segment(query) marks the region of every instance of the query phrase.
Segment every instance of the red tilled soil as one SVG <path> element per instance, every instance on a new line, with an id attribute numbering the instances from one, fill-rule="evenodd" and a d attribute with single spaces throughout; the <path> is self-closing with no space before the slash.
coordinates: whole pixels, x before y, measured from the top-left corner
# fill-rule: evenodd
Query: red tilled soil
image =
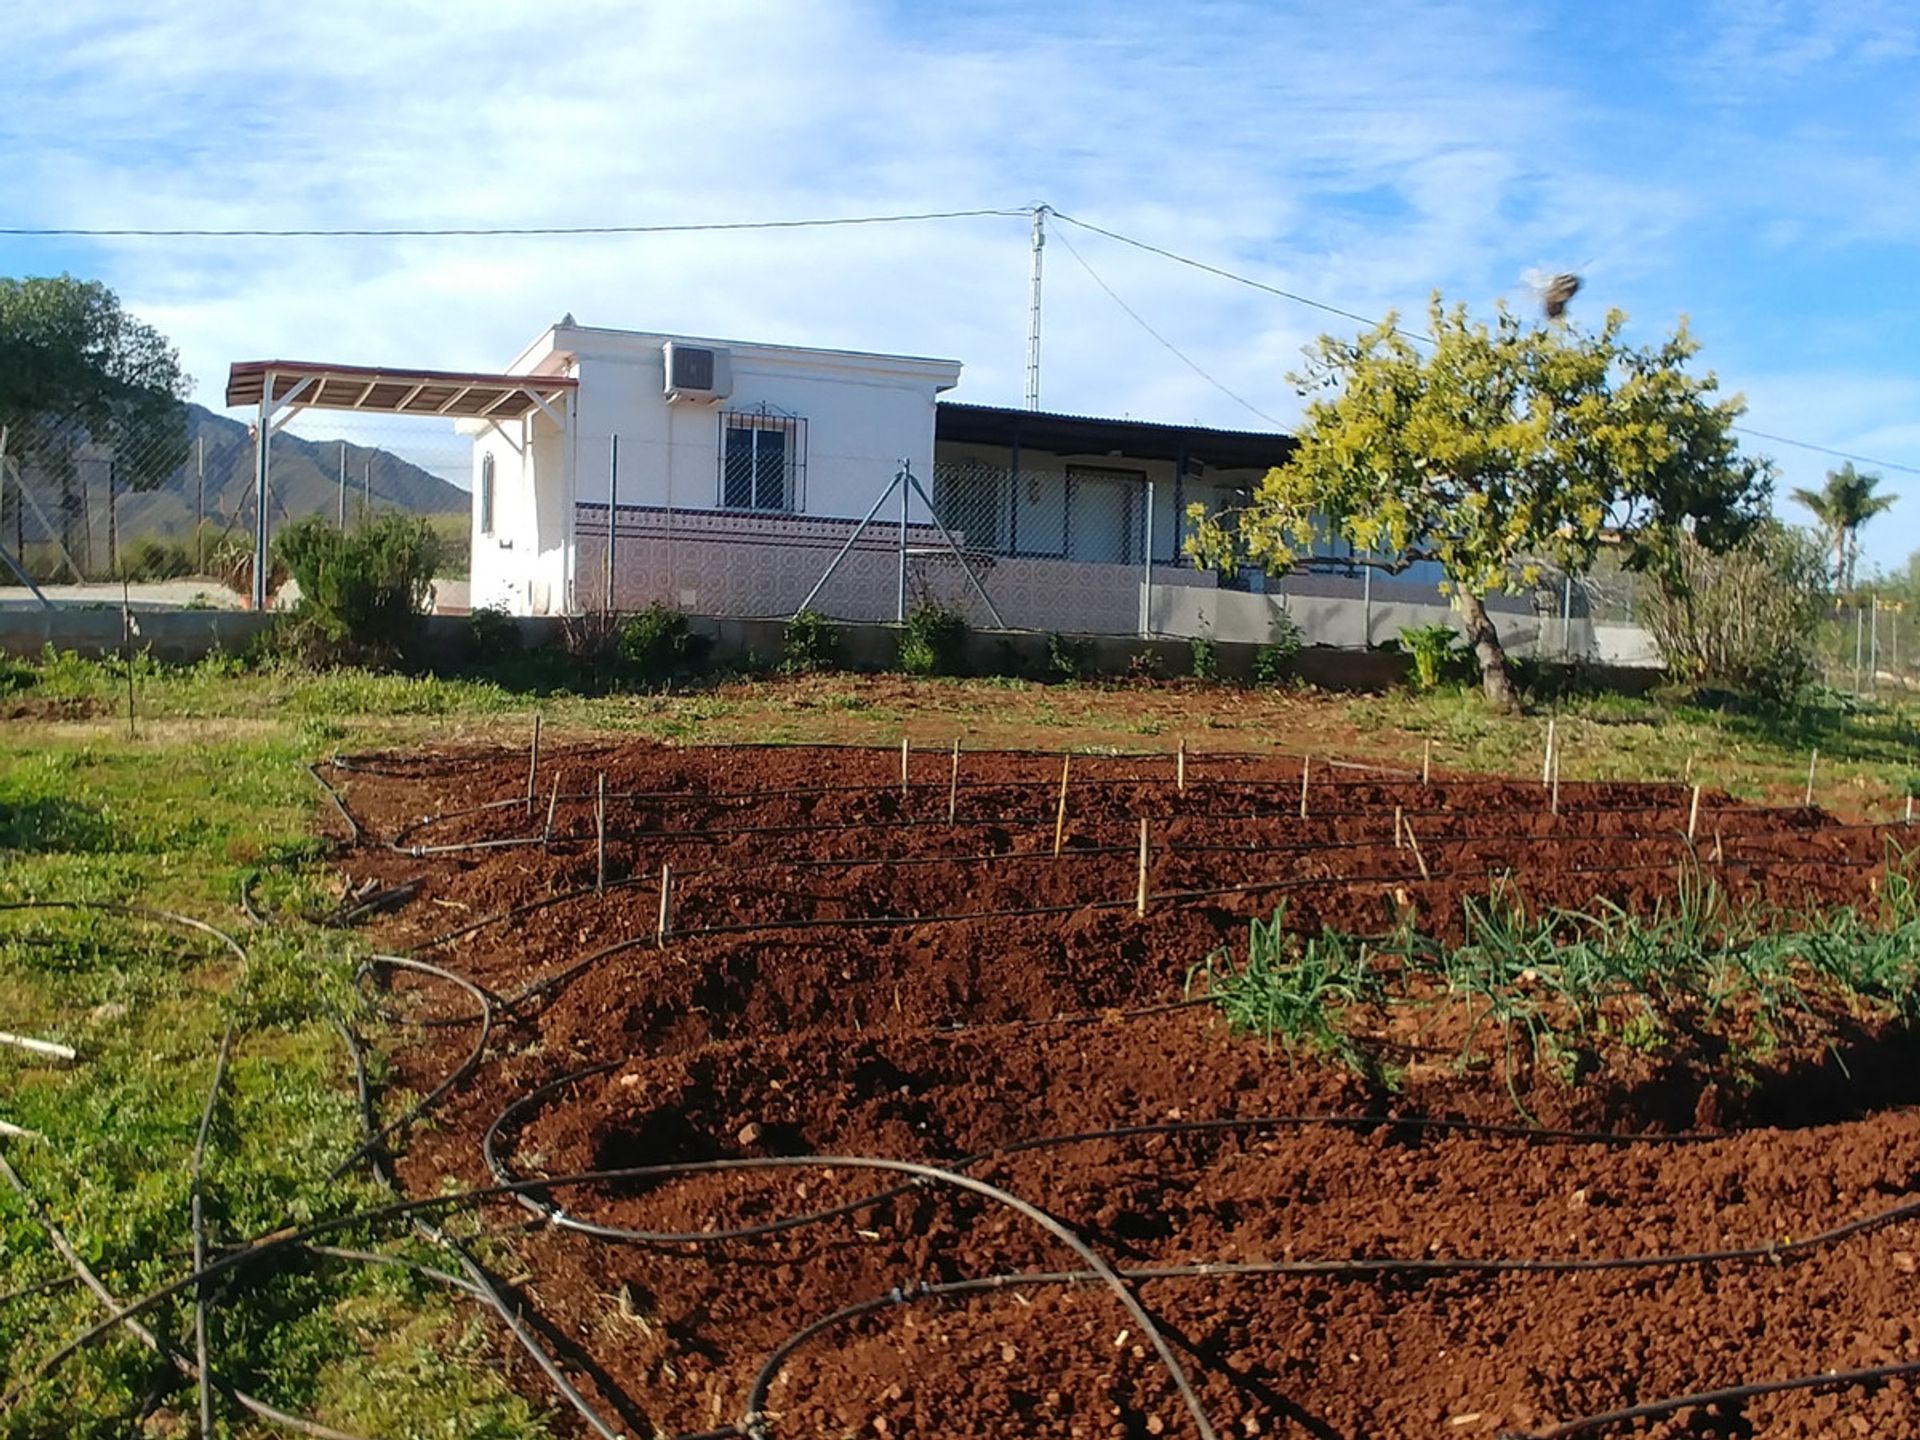
<path id="1" fill-rule="evenodd" d="M 1220 1436 L 1400 1437 L 1546 1432 L 1556 1422 L 1684 1392 L 1920 1359 L 1920 1222 L 1903 1218 L 1804 1249 L 1790 1244 L 1916 1199 L 1920 1184 L 1920 1080 L 1906 1036 L 1863 1007 L 1817 993 L 1753 1045 L 1748 1018 L 1677 1007 L 1659 1046 L 1606 1045 L 1576 1082 L 1449 1003 L 1368 1013 L 1371 1077 L 1230 1034 L 1211 1007 L 1181 1004 L 1189 970 L 1285 900 L 1291 927 L 1381 933 L 1410 910 L 1429 934 L 1457 935 L 1461 901 L 1500 885 L 1535 906 L 1654 908 L 1706 873 L 1742 905 L 1873 907 L 1892 832 L 1706 794 L 1688 846 L 1689 792 L 1672 785 L 1562 785 L 1557 815 L 1539 784 L 1310 765 L 1304 819 L 1298 760 L 1191 757 L 1182 794 L 1171 757 L 1074 758 L 1057 859 L 1058 756 L 966 754 L 953 793 L 947 754 L 917 753 L 903 794 L 897 752 L 608 746 L 543 757 L 530 815 L 524 753 L 369 757 L 325 772 L 367 835 L 342 861 L 350 886 L 419 884 L 378 935 L 477 982 L 501 1001 L 487 1054 L 407 1142 L 397 1173 L 413 1193 L 494 1180 L 483 1148 L 491 1126 L 499 1173 L 520 1179 L 635 1166 L 824 1155 L 920 1162 L 986 1182 L 992 1194 L 817 1163 L 580 1186 L 554 1194 L 566 1219 L 516 1237 L 516 1292 L 562 1367 L 611 1425 L 641 1436 L 706 1431 L 743 1419 L 767 1359 L 812 1323 L 873 1301 L 804 1339 L 769 1372 L 764 1420 L 770 1436 L 1198 1435 L 1144 1327 L 1071 1249 L 1006 1197 L 1036 1205 L 1128 1277 Z M 1781 1394 L 1593 1432 L 1669 1436 L 1920 1434 L 1913 1380 L 1845 1390 Z M 398 1030 L 397 1081 L 420 1093 L 458 1065 L 474 1041 L 471 1000 L 444 982 L 394 975 L 396 1008 L 440 1025 Z M 1633 1260 L 1773 1246 L 1773 1253 L 1712 1261 L 1528 1271 L 1300 1267 L 1307 1260 Z M 702 1244 L 596 1238 L 573 1225 L 697 1235 L 823 1212 L 818 1222 Z M 1420 1119 L 1526 1128 L 1643 1134 L 1613 1141 L 1409 1123 Z M 606 776 L 606 889 L 596 896 L 595 780 Z M 1140 817 L 1149 819 L 1149 907 L 1135 914 Z M 670 933 L 657 945 L 661 866 L 672 866 Z M 503 1335 L 503 1352 L 531 1393 L 543 1380 Z M 1397 807 L 1418 848 L 1393 844 Z"/>

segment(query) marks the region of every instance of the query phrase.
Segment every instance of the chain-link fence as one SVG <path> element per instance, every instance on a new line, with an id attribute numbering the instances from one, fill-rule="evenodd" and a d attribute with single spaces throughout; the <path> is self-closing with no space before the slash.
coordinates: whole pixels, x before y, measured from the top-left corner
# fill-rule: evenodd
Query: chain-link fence
<path id="1" fill-rule="evenodd" d="M 244 593 L 251 570 L 257 512 L 257 446 L 251 425 L 190 405 L 178 430 L 137 442 L 102 442 L 77 429 L 42 428 L 29 435 L 13 431 L 0 462 L 0 545 L 37 586 L 58 586 L 113 580 L 157 581 L 201 576 Z M 397 509 L 427 516 L 443 536 L 447 573 L 465 574 L 469 501 L 463 486 L 472 467 L 472 445 L 447 422 L 363 419 L 330 413 L 305 413 L 273 436 L 266 490 L 269 533 L 303 515 L 318 514 L 347 525 L 370 513 Z"/>
<path id="2" fill-rule="evenodd" d="M 1187 555 L 1190 503 L 1215 510 L 1240 498 L 1234 487 L 1181 473 L 1177 484 L 1115 465 L 1005 466 L 975 460 L 937 461 L 927 477 L 902 472 L 871 492 L 839 496 L 844 519 L 794 513 L 791 506 L 749 504 L 764 492 L 784 500 L 792 486 L 744 444 L 727 468 L 718 506 L 698 497 L 683 507 L 616 502 L 610 552 L 607 502 L 586 501 L 576 508 L 576 602 L 624 611 L 659 603 L 711 616 L 782 617 L 804 608 L 845 622 L 891 622 L 928 599 L 958 610 L 975 626 L 1074 633 L 1197 637 L 1261 644 L 1296 630 L 1306 643 L 1351 647 L 1387 645 L 1412 625 L 1457 624 L 1431 561 L 1393 575 L 1352 556 L 1320 553 L 1283 576 L 1251 568 L 1226 573 L 1197 569 Z M 1569 577 L 1550 572 L 1527 594 L 1490 597 L 1487 606 L 1514 654 L 1638 664 L 1655 660 L 1650 640 L 1632 623 L 1631 577 Z M 834 493 L 836 476 L 824 470 L 813 479 L 815 494 Z M 634 474 L 629 489 L 647 494 L 649 476 Z"/>
<path id="3" fill-rule="evenodd" d="M 1820 632 L 1817 654 L 1823 681 L 1830 686 L 1858 694 L 1920 690 L 1920 620 L 1914 587 L 1897 583 L 1885 588 L 1863 587 L 1851 595 L 1838 597 Z"/>

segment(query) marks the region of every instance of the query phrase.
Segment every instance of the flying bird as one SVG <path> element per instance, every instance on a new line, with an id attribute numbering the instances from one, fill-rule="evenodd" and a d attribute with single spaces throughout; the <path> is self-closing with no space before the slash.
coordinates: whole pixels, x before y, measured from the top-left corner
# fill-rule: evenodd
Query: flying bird
<path id="1" fill-rule="evenodd" d="M 1552 273 L 1536 269 L 1524 277 L 1539 299 L 1546 317 L 1551 320 L 1564 319 L 1569 303 L 1582 287 L 1581 276 L 1573 272 Z"/>

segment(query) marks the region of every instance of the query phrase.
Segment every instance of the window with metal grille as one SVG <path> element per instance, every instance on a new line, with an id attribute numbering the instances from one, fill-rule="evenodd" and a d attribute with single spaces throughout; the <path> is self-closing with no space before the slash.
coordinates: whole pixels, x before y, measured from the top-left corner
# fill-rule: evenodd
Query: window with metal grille
<path id="1" fill-rule="evenodd" d="M 492 453 L 487 453 L 482 457 L 479 494 L 479 517 L 481 534 L 490 535 L 494 532 L 495 503 L 495 459 Z"/>
<path id="2" fill-rule="evenodd" d="M 796 417 L 768 413 L 726 412 L 721 415 L 720 503 L 724 508 L 770 511 L 798 511 L 804 508 L 806 422 Z"/>

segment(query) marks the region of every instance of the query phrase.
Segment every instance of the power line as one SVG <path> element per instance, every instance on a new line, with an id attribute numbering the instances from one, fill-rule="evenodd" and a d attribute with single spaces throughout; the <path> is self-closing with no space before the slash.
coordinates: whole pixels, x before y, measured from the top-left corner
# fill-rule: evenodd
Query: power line
<path id="1" fill-rule="evenodd" d="M 1379 323 L 1378 319 L 1304 296 L 1085 221 L 1056 210 L 1051 213 L 1059 220 L 1186 266 L 1305 306 L 1371 326 Z M 1920 467 L 1886 460 L 1735 424 L 1728 428 L 1747 436 L 1885 470 L 1920 476 Z M 1434 344 L 1433 336 L 1397 327 L 1395 332 L 1420 343 Z"/>
<path id="2" fill-rule="evenodd" d="M 1860 464 L 1920 476 L 1920 467 L 1875 458 L 1753 429 L 1742 425 L 1728 427 L 1742 434 L 1774 443 L 1792 446 Z"/>
<path id="3" fill-rule="evenodd" d="M 1031 213 L 1028 209 L 986 208 L 979 209 L 785 220 L 633 225 L 442 227 L 187 228 L 135 227 L 100 228 L 80 227 L 0 227 L 0 236 L 22 237 L 129 238 L 409 238 L 614 236 L 784 230 L 905 223 L 967 218 L 1023 216 Z"/>
<path id="4" fill-rule="evenodd" d="M 1090 223 L 1056 210 L 1051 213 L 1057 218 L 1083 229 L 1186 266 L 1244 285 L 1305 306 L 1371 326 L 1378 324 L 1378 319 L 1305 296 Z M 1431 338 L 1417 333 L 1401 331 L 1413 338 L 1431 342 Z"/>
<path id="5" fill-rule="evenodd" d="M 1059 240 L 1101 290 L 1148 334 L 1202 378 L 1247 410 L 1278 429 L 1285 429 L 1282 423 L 1222 383 L 1164 336 L 1131 307 L 1092 267 L 1064 234 L 1056 234 Z"/>

